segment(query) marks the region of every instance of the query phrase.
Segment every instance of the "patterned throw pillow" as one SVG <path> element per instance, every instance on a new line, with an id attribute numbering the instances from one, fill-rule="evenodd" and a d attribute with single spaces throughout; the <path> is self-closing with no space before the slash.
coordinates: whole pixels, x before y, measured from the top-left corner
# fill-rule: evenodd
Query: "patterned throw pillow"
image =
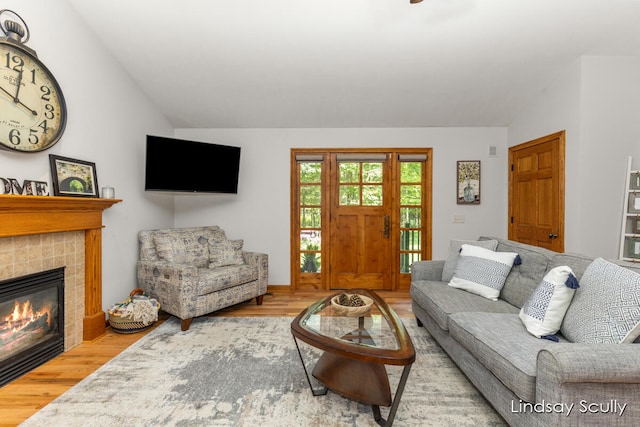
<path id="1" fill-rule="evenodd" d="M 520 311 L 519 316 L 528 331 L 533 335 L 539 338 L 545 338 L 557 341 L 555 335 L 561 327 L 562 322 L 576 290 L 580 286 L 570 267 L 566 266 L 558 266 L 549 271 L 538 285 L 531 296 Z"/>
<path id="2" fill-rule="evenodd" d="M 510 271 L 515 262 L 520 263 L 518 253 L 504 252 L 496 252 L 483 248 L 471 245 L 463 244 L 459 259 L 453 277 L 449 283 L 449 286 L 465 290 L 497 302 L 501 290 Z"/>
<path id="3" fill-rule="evenodd" d="M 640 274 L 607 261 L 601 258 L 596 258 L 587 268 L 580 281 L 581 287 L 576 293 L 563 321 L 560 331 L 570 342 L 595 343 L 633 343 L 640 334 Z"/>
<path id="4" fill-rule="evenodd" d="M 461 246 L 464 244 L 468 244 L 485 248 L 493 251 L 497 248 L 498 242 L 497 240 L 482 240 L 478 241 L 468 240 L 450 240 L 448 256 L 443 267 L 442 278 L 442 282 L 449 282 L 452 278 L 458 261 L 460 256 Z"/>
<path id="5" fill-rule="evenodd" d="M 158 233 L 154 238 L 155 249 L 159 259 L 172 263 L 194 265 L 199 268 L 205 268 L 209 260 L 209 256 L 208 239 L 198 233 L 186 231 L 178 231 L 169 233 Z"/>
<path id="6" fill-rule="evenodd" d="M 209 239 L 209 268 L 213 268 L 231 265 L 235 265 L 244 264 L 244 260 L 242 254 L 243 240 Z"/>

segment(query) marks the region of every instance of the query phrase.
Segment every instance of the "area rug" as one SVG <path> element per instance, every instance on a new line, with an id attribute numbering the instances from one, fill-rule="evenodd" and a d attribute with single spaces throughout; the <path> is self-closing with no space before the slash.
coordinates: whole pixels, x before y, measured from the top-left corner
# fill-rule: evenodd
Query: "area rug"
<path id="1" fill-rule="evenodd" d="M 292 318 L 278 317 L 259 318 L 203 317 L 194 320 L 189 330 L 182 333 L 178 320 L 171 318 L 24 422 L 22 426 L 175 426 L 350 426 L 376 426 L 370 406 L 356 403 L 329 391 L 327 395 L 314 397 L 311 392 L 290 329 Z M 413 319 L 404 319 L 405 324 L 416 348 L 417 358 L 413 366 L 393 426 L 494 426 L 505 425 L 502 420 L 423 328 L 417 328 Z M 305 344 L 300 344 L 304 357 L 312 367 L 318 351 Z M 399 380 L 402 368 L 389 366 L 388 370 L 393 392 Z M 383 417 L 387 415 L 388 408 L 381 408 Z"/>

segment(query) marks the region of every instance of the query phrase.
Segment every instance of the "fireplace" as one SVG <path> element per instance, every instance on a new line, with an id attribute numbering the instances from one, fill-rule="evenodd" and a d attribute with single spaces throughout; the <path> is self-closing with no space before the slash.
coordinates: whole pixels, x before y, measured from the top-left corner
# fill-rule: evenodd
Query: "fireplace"
<path id="1" fill-rule="evenodd" d="M 64 266 L 50 270 L 6 280 L 0 282 L 0 387 L 64 352 Z"/>

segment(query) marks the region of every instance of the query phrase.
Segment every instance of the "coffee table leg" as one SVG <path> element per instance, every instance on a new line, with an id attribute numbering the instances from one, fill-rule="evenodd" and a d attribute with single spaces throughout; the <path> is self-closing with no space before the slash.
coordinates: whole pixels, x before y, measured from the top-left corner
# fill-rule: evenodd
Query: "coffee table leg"
<path id="1" fill-rule="evenodd" d="M 328 387 L 323 387 L 318 389 L 314 389 L 313 387 L 302 355 L 296 338 L 293 336 L 294 341 L 305 373 L 307 380 L 308 383 L 313 396 L 317 396 L 326 395 L 328 391 Z"/>
<path id="2" fill-rule="evenodd" d="M 379 406 L 372 406 L 373 413 L 375 421 L 381 426 L 386 427 L 391 427 L 394 421 L 395 415 L 397 411 L 409 374 L 412 365 L 411 364 L 404 367 L 393 401 L 392 405 L 389 412 L 387 420 L 382 418 Z"/>

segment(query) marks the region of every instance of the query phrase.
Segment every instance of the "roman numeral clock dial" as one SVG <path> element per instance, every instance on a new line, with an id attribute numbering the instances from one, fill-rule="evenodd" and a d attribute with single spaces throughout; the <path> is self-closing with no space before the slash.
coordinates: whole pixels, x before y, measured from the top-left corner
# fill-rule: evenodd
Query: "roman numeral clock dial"
<path id="1" fill-rule="evenodd" d="M 67 114 L 65 101 L 61 90 L 54 76 L 38 58 L 35 52 L 24 45 L 30 36 L 25 22 L 14 12 L 7 10 L 0 10 L 0 28 L 6 37 L 0 37 L 0 148 L 23 152 L 36 152 L 48 149 L 59 140 L 64 131 Z"/>

